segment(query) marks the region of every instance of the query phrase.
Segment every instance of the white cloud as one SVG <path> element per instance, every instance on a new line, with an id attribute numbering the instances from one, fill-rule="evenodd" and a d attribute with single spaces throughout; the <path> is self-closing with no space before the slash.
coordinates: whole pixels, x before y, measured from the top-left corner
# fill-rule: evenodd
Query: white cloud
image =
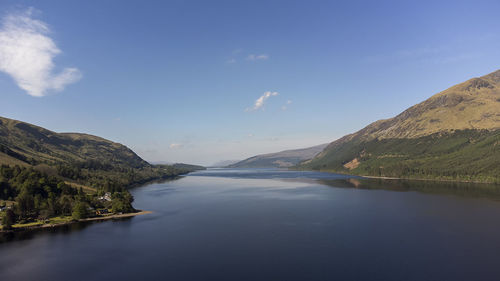
<path id="1" fill-rule="evenodd" d="M 272 92 L 268 91 L 266 92 L 256 100 L 254 106 L 251 108 L 247 108 L 246 111 L 253 111 L 262 108 L 266 100 L 272 96 L 276 96 L 280 94 L 277 92 Z"/>
<path id="2" fill-rule="evenodd" d="M 180 143 L 172 143 L 168 146 L 172 149 L 178 149 L 183 147 L 184 146 Z"/>
<path id="3" fill-rule="evenodd" d="M 243 49 L 237 49 L 232 51 L 232 53 L 226 61 L 227 64 L 233 64 L 237 62 L 238 61 L 246 60 L 247 61 L 253 61 L 266 60 L 270 58 L 271 57 L 267 54 L 249 54 L 245 56 L 245 54 L 243 54 Z"/>
<path id="4" fill-rule="evenodd" d="M 282 106 L 282 110 L 287 110 L 288 106 L 288 105 L 292 104 L 292 101 L 291 100 L 287 100 L 287 103 L 286 101 L 285 105 Z"/>
<path id="5" fill-rule="evenodd" d="M 41 21 L 33 18 L 33 14 L 34 10 L 31 8 L 23 12 L 8 14 L 2 20 L 2 25 L 0 28 L 0 71 L 4 72 L 10 75 L 21 89 L 25 90 L 29 94 L 33 96 L 40 97 L 46 95 L 49 90 L 59 91 L 64 89 L 66 85 L 76 82 L 81 78 L 81 74 L 79 70 L 75 68 L 66 68 L 57 74 L 53 73 L 54 64 L 53 59 L 56 55 L 60 54 L 61 50 L 57 47 L 51 38 L 47 36 L 50 32 L 48 25 Z"/>
<path id="6" fill-rule="evenodd" d="M 251 61 L 262 60 L 267 60 L 269 57 L 269 55 L 265 54 L 256 55 L 254 54 L 249 54 L 246 59 Z"/>

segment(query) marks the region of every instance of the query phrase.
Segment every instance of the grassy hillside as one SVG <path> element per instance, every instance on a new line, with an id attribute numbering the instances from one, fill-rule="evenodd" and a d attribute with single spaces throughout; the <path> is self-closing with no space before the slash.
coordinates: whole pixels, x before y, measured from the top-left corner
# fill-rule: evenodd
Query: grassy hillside
<path id="1" fill-rule="evenodd" d="M 132 151 L 123 145 L 106 140 L 92 135 L 72 133 L 56 133 L 34 125 L 6 118 L 0 117 L 0 151 L 16 159 L 31 165 L 35 165 L 44 163 L 50 165 L 58 163 L 80 162 L 84 162 L 92 160 L 99 161 L 106 165 L 124 166 L 128 167 L 139 168 L 149 166 L 147 162 L 143 160 Z"/>
<path id="2" fill-rule="evenodd" d="M 369 141 L 355 140 L 330 148 L 322 157 L 300 166 L 304 169 L 331 171 L 359 175 L 366 175 L 386 177 L 411 178 L 422 178 L 450 180 L 494 182 L 500 183 L 500 130 L 493 131 L 481 130 L 461 130 L 450 133 L 439 133 L 417 138 L 399 139 L 395 138 L 381 139 L 374 139 Z"/>
<path id="3" fill-rule="evenodd" d="M 299 168 L 331 171 L 361 175 L 413 178 L 424 178 L 473 181 L 500 182 L 500 70 L 482 77 L 470 79 L 433 96 L 427 100 L 410 108 L 393 118 L 377 121 L 357 132 L 346 136 L 331 143 L 313 159 L 302 163 Z"/>
<path id="4" fill-rule="evenodd" d="M 471 129 L 482 129 L 493 130 L 500 129 L 500 70 L 490 74 L 461 83 L 441 92 L 418 104 L 409 108 L 393 118 L 376 121 L 357 132 L 344 137 L 335 142 L 344 142 L 359 138 L 365 140 L 377 138 L 414 138 L 433 134 L 438 132 Z"/>
<path id="5" fill-rule="evenodd" d="M 125 146 L 102 138 L 86 134 L 70 133 L 58 133 L 27 123 L 0 117 L 0 164 L 15 165 L 34 168 L 45 173 L 63 178 L 73 182 L 96 188 L 113 189 L 119 189 L 157 179 L 172 177 L 190 171 L 187 167 L 177 167 L 165 165 L 154 166 L 143 160 L 131 150 Z"/>
<path id="6" fill-rule="evenodd" d="M 202 166 L 189 164 L 180 163 L 176 163 L 171 165 L 172 167 L 181 171 L 192 171 L 205 170 L 206 168 Z M 164 165 L 156 165 L 159 166 L 166 166 Z M 169 166 L 167 165 L 166 165 L 167 167 Z"/>
<path id="7" fill-rule="evenodd" d="M 0 214 L 2 229 L 11 229 L 11 227 L 44 224 L 52 220 L 69 221 L 102 214 L 97 209 L 104 209 L 105 213 L 111 212 L 118 213 L 133 212 L 133 197 L 125 188 L 155 180 L 171 178 L 203 167 L 183 164 L 171 165 L 151 165 L 125 146 L 102 138 L 85 134 L 69 133 L 58 133 L 27 123 L 0 117 L 0 206 L 2 210 Z"/>

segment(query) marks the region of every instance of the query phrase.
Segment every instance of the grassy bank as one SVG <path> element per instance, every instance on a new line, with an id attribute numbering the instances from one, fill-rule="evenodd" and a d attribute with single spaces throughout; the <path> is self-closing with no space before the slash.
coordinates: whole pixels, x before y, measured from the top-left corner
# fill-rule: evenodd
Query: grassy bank
<path id="1" fill-rule="evenodd" d="M 0 232 L 20 231 L 25 230 L 29 230 L 33 229 L 55 227 L 79 222 L 98 221 L 124 218 L 153 213 L 149 211 L 140 211 L 136 212 L 117 214 L 111 214 L 82 219 L 75 220 L 72 216 L 64 216 L 54 217 L 47 220 L 37 220 L 32 222 L 20 224 L 13 224 L 11 230 L 4 230 L 0 226 Z"/>

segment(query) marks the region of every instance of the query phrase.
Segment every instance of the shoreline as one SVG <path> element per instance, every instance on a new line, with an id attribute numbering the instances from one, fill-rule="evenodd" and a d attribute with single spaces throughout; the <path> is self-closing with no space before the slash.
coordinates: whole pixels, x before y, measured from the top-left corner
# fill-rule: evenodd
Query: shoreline
<path id="1" fill-rule="evenodd" d="M 446 179 L 421 178 L 401 178 L 397 177 L 377 176 L 363 175 L 349 174 L 344 172 L 340 172 L 329 170 L 322 170 L 300 169 L 288 168 L 288 170 L 299 171 L 314 171 L 321 172 L 330 173 L 349 176 L 365 178 L 369 179 L 373 179 L 396 180 L 405 180 L 414 181 L 412 180 L 420 181 L 441 182 L 462 183 L 466 183 L 483 184 L 500 186 L 500 184 L 493 181 L 486 181 L 468 180 Z"/>
<path id="2" fill-rule="evenodd" d="M 84 222 L 97 221 L 101 221 L 125 218 L 154 213 L 151 211 L 146 211 L 140 210 L 134 213 L 114 214 L 104 216 L 88 218 L 77 220 L 73 220 L 66 222 L 51 224 L 41 224 L 30 226 L 22 227 L 16 227 L 11 230 L 0 230 L 0 233 L 5 233 L 21 231 L 26 231 L 39 229 L 59 227 L 59 226 L 70 225 L 75 223 Z"/>
<path id="3" fill-rule="evenodd" d="M 107 216 L 97 217 L 89 218 L 78 220 L 78 222 L 93 221 L 106 220 L 118 218 L 123 218 L 130 217 L 147 214 L 151 214 L 153 212 L 151 211 L 142 211 L 141 209 L 141 211 L 133 213 L 115 214 L 114 214 Z"/>
<path id="4" fill-rule="evenodd" d="M 499 184 L 494 182 L 480 181 L 462 180 L 444 179 L 440 179 L 420 178 L 402 178 L 394 177 L 374 176 L 360 175 L 359 177 L 367 178 L 372 179 L 396 180 L 403 180 L 414 181 L 412 180 L 419 181 L 429 181 L 440 182 L 461 183 L 469 183 L 478 184 L 495 185 L 500 186 Z"/>

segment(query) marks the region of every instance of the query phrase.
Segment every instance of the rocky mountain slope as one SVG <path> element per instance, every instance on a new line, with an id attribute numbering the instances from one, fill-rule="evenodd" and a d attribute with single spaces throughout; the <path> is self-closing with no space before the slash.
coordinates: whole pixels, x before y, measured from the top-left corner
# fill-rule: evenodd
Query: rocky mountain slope
<path id="1" fill-rule="evenodd" d="M 496 181 L 500 173 L 500 70 L 478 78 L 474 78 L 445 90 L 389 119 L 377 121 L 357 132 L 343 137 L 331 143 L 320 153 L 309 161 L 303 162 L 299 168 L 331 171 L 366 175 L 404 177 Z"/>

